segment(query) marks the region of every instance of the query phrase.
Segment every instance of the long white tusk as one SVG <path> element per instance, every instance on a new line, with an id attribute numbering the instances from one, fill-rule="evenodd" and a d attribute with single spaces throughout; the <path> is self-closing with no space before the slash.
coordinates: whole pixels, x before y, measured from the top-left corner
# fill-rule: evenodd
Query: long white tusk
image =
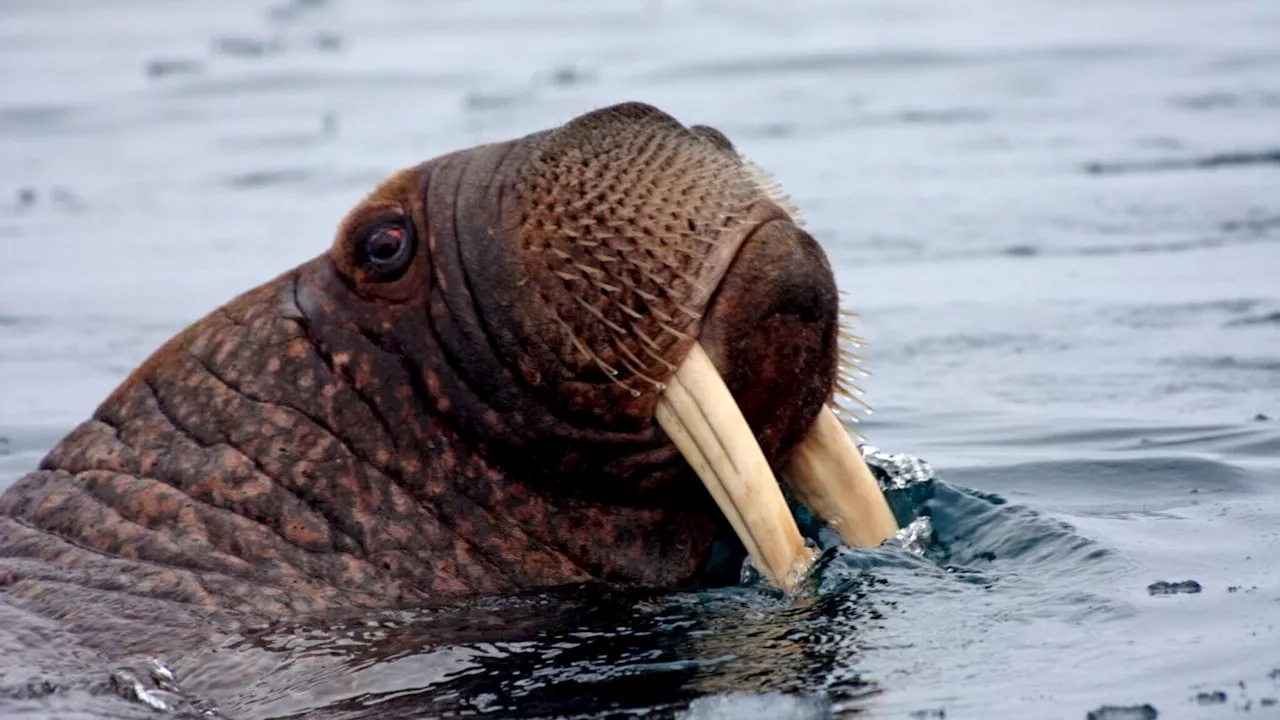
<path id="1" fill-rule="evenodd" d="M 788 593 L 792 592 L 814 559 L 814 553 L 806 547 L 770 467 L 739 407 L 703 347 L 695 342 L 692 350 L 671 379 L 657 406 L 656 419 L 703 482 L 746 548 L 753 562 L 763 575 Z"/>
<path id="2" fill-rule="evenodd" d="M 850 546 L 875 547 L 898 531 L 898 525 L 878 484 L 839 420 L 827 406 L 819 414 L 809 432 L 793 451 L 783 472 L 798 499 L 835 528 Z"/>

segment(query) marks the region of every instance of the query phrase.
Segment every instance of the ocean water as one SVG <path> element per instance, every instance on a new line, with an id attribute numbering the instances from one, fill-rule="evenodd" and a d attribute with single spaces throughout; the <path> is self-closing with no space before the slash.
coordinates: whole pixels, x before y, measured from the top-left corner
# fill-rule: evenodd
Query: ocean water
<path id="1" fill-rule="evenodd" d="M 866 440 L 929 460 L 938 479 L 894 499 L 904 514 L 930 516 L 936 535 L 926 551 L 827 549 L 808 595 L 788 603 L 754 584 L 691 595 L 631 595 L 600 590 L 494 599 L 319 627 L 287 627 L 165 659 L 179 689 L 164 703 L 220 717 L 1086 718 L 1280 717 L 1280 2 L 1265 0 L 838 0 L 786 3 L 739 0 L 602 2 L 254 0 L 4 0 L 0 19 L 0 489 L 27 471 L 158 344 L 220 302 L 324 250 L 341 215 L 387 173 L 445 152 L 552 126 L 590 109 L 630 99 L 653 103 L 687 123 L 713 124 L 781 182 L 830 256 L 868 349 Z M 105 666 L 101 677 L 74 678 L 45 692 L 14 682 L 0 689 L 0 714 L 70 717 L 155 717 Z M 30 669 L 8 665 L 6 683 Z"/>

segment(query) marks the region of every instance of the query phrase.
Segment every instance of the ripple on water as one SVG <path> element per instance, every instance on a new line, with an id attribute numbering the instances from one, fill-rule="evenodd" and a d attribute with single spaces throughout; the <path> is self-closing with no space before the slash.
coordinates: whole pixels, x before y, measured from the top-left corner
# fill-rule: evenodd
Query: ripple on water
<path id="1" fill-rule="evenodd" d="M 1037 507 L 1084 516 L 1102 517 L 1152 513 L 1187 504 L 1192 495 L 1225 497 L 1245 495 L 1257 491 L 1256 481 L 1242 467 L 1198 457 L 1172 456 L 1116 457 L 1105 459 L 1077 459 L 1024 463 L 1005 467 L 955 470 L 948 479 L 958 483 L 974 482 L 1010 497 L 1034 495 Z"/>
<path id="2" fill-rule="evenodd" d="M 1070 525 L 992 494 L 968 490 L 935 480 L 888 492 L 900 520 L 929 515 L 937 533 L 922 556 L 888 544 L 875 549 L 853 549 L 827 539 L 807 592 L 791 601 L 758 584 L 667 595 L 594 586 L 471 601 L 450 606 L 315 623 L 282 624 L 246 634 L 221 647 L 174 659 L 173 667 L 185 699 L 200 706 L 200 697 L 224 697 L 217 710 L 227 716 L 382 718 L 476 714 L 509 717 L 606 717 L 623 713 L 650 712 L 687 718 L 749 717 L 812 718 L 876 706 L 885 681 L 868 663 L 868 654 L 887 648 L 928 647 L 935 629 L 920 608 L 949 606 L 975 613 L 975 622 L 1020 622 L 1045 616 L 1074 622 L 1085 615 L 1116 614 L 1122 608 L 1090 591 L 1120 567 L 1111 552 L 1075 532 Z"/>
<path id="3" fill-rule="evenodd" d="M 506 717 L 597 716 L 645 710 L 667 714 L 687 710 L 690 717 L 722 717 L 724 712 L 775 712 L 771 717 L 813 717 L 835 698 L 846 703 L 874 693 L 875 687 L 854 671 L 859 626 L 868 613 L 828 602 L 782 603 L 768 593 L 743 588 L 666 596 L 617 592 L 602 588 L 576 588 L 566 591 L 484 601 L 318 627 L 283 627 L 242 639 L 215 653 L 220 670 L 233 673 L 246 657 L 277 656 L 281 661 L 243 687 L 241 697 L 222 711 L 245 708 L 279 717 L 399 717 L 477 713 Z"/>

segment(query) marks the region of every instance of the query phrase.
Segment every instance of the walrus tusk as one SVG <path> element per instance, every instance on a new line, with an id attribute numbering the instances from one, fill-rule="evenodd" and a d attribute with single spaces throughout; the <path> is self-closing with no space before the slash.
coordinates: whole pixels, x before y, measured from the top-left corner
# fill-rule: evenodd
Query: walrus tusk
<path id="1" fill-rule="evenodd" d="M 806 546 L 769 465 L 741 411 L 701 344 L 696 344 L 669 382 L 657 405 L 656 419 L 700 478 L 746 548 L 757 570 L 785 592 L 792 593 L 814 559 L 814 553 Z"/>
<path id="2" fill-rule="evenodd" d="M 830 407 L 824 407 L 804 439 L 797 445 L 782 472 L 798 499 L 836 529 L 848 545 L 859 547 L 875 547 L 898 531 L 898 525 L 878 484 L 852 441 Z"/>

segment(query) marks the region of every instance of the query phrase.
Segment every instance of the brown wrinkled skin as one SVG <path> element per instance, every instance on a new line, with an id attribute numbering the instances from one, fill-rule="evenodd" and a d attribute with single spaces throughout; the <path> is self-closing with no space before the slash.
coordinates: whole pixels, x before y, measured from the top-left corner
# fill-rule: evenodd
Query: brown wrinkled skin
<path id="1" fill-rule="evenodd" d="M 444 156 L 393 175 L 347 215 L 329 251 L 212 311 L 161 347 L 29 474 L 0 496 L 0 590 L 20 611 L 62 623 L 92 647 L 120 652 L 147 650 L 156 625 L 296 616 L 324 611 L 396 608 L 472 595 L 591 581 L 670 587 L 693 582 L 723 521 L 701 485 L 652 419 L 660 382 L 669 377 L 697 336 L 709 350 L 772 461 L 779 464 L 831 394 L 836 368 L 837 299 L 823 251 L 754 185 L 725 136 L 706 127 L 685 128 L 652 107 L 630 104 L 592 113 L 554 130 Z M 397 280 L 371 276 L 360 253 L 370 222 L 402 217 L 415 239 L 414 258 Z"/>

